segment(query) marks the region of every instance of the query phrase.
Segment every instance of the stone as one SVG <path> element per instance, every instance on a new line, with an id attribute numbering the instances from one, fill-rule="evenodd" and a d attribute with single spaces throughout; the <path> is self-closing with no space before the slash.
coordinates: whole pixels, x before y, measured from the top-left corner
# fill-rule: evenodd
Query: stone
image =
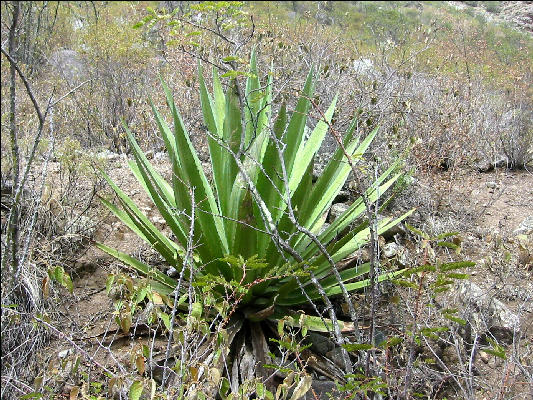
<path id="1" fill-rule="evenodd" d="M 73 350 L 71 349 L 65 349 L 67 350 L 60 351 L 58 354 L 58 358 L 62 359 L 67 357 L 73 353 Z"/>
<path id="2" fill-rule="evenodd" d="M 404 247 L 394 242 L 390 242 L 385 244 L 382 248 L 383 255 L 387 258 L 391 258 L 395 257 L 397 262 L 401 265 L 404 266 L 408 265 L 409 261 L 409 251 Z"/>
<path id="3" fill-rule="evenodd" d="M 357 74 L 365 75 L 369 75 L 374 72 L 374 65 L 371 59 L 362 58 L 361 59 L 353 61 L 353 65 L 354 69 Z"/>
<path id="4" fill-rule="evenodd" d="M 514 333 L 520 331 L 520 322 L 519 317 L 510 310 L 504 303 L 488 293 L 475 283 L 467 281 L 462 283 L 459 289 L 459 296 L 463 304 L 470 306 L 479 311 L 471 313 L 473 326 L 479 333 L 483 334 L 489 331 L 498 339 L 505 340 L 512 339 Z"/>
<path id="5" fill-rule="evenodd" d="M 325 354 L 336 366 L 340 368 L 344 368 L 344 361 L 343 357 L 342 350 L 340 347 L 336 347 L 332 350 Z"/>
<path id="6" fill-rule="evenodd" d="M 480 172 L 484 173 L 493 171 L 496 168 L 503 168 L 509 165 L 507 158 L 503 157 L 499 158 L 491 161 L 488 159 L 483 159 L 477 162 L 474 166 L 475 169 L 479 172 Z"/>
<path id="7" fill-rule="evenodd" d="M 513 235 L 517 236 L 520 235 L 528 235 L 533 234 L 533 215 L 530 215 L 524 219 L 517 228 L 513 231 Z"/>
<path id="8" fill-rule="evenodd" d="M 397 255 L 400 247 L 398 244 L 391 242 L 392 243 L 387 243 L 382 247 L 383 255 L 387 258 L 391 258 Z"/>
<path id="9" fill-rule="evenodd" d="M 328 380 L 324 380 L 314 379 L 312 383 L 311 388 L 302 399 L 305 400 L 323 400 L 328 400 L 332 398 L 341 398 L 341 394 L 338 390 L 334 381 Z M 316 394 L 317 397 L 315 397 L 315 392 Z"/>
<path id="10" fill-rule="evenodd" d="M 349 205 L 345 203 L 336 203 L 331 206 L 330 212 L 328 218 L 328 222 L 330 223 L 335 220 L 345 212 L 349 207 Z"/>
<path id="11" fill-rule="evenodd" d="M 475 168 L 478 172 L 482 172 L 483 173 L 492 171 L 494 168 L 494 166 L 488 160 L 484 159 L 475 164 Z"/>
<path id="12" fill-rule="evenodd" d="M 62 77 L 71 83 L 78 82 L 82 80 L 88 76 L 88 69 L 86 64 L 82 57 L 74 50 L 66 49 L 61 49 L 54 52 L 51 56 L 49 62 L 57 71 Z"/>
<path id="13" fill-rule="evenodd" d="M 311 351 L 320 355 L 325 355 L 329 352 L 335 349 L 335 343 L 329 338 L 319 333 L 314 333 L 316 332 L 309 331 L 306 338 L 310 342 L 311 346 L 310 349 Z"/>

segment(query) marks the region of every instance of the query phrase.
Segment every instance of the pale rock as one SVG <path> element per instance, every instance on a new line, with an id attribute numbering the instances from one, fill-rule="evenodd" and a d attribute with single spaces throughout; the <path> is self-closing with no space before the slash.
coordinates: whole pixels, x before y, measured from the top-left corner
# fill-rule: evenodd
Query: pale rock
<path id="1" fill-rule="evenodd" d="M 65 349 L 67 350 L 60 351 L 58 354 L 58 358 L 63 359 L 67 357 L 73 353 L 73 350 L 71 349 Z"/>
<path id="2" fill-rule="evenodd" d="M 383 253 L 383 255 L 387 258 L 391 258 L 397 255 L 400 247 L 398 244 L 392 242 L 384 245 L 382 249 Z"/>
<path id="3" fill-rule="evenodd" d="M 489 330 L 493 333 L 503 338 L 512 336 L 515 331 L 520 331 L 520 321 L 518 316 L 511 311 L 504 303 L 488 293 L 475 283 L 467 281 L 462 283 L 459 289 L 459 295 L 462 302 L 466 305 L 472 306 L 480 312 L 471 314 L 474 321 L 473 327 L 480 333 L 484 333 Z"/>
<path id="4" fill-rule="evenodd" d="M 167 158 L 167 153 L 163 151 L 159 152 L 156 152 L 153 156 L 153 160 L 156 161 L 165 161 Z"/>
<path id="5" fill-rule="evenodd" d="M 157 216 L 155 217 L 153 217 L 153 223 L 159 224 L 162 225 L 166 223 L 165 219 L 161 217 Z"/>
<path id="6" fill-rule="evenodd" d="M 166 274 L 170 277 L 174 278 L 178 277 L 179 273 L 177 269 L 171 266 L 166 272 Z"/>
<path id="7" fill-rule="evenodd" d="M 71 83 L 78 82 L 87 77 L 88 75 L 88 71 L 87 64 L 80 54 L 74 50 L 66 49 L 61 49 L 54 52 L 50 57 L 49 62 L 54 69 L 66 80 Z"/>
<path id="8" fill-rule="evenodd" d="M 345 212 L 349 207 L 350 206 L 344 203 L 336 203 L 331 206 L 330 212 L 328 218 L 328 222 L 331 222 L 330 223 L 335 220 Z"/>
<path id="9" fill-rule="evenodd" d="M 517 236 L 520 235 L 528 235 L 533 234 L 533 215 L 530 215 L 524 219 L 520 224 L 517 229 L 513 231 L 513 235 Z"/>
<path id="10" fill-rule="evenodd" d="M 407 265 L 409 261 L 409 254 L 408 250 L 404 247 L 394 242 L 386 243 L 382 248 L 383 255 L 387 258 L 391 258 L 395 257 L 399 264 L 403 266 Z"/>
<path id="11" fill-rule="evenodd" d="M 355 60 L 353 61 L 353 65 L 355 72 L 362 75 L 370 74 L 375 71 L 374 70 L 374 65 L 371 59 L 362 58 L 361 59 Z"/>

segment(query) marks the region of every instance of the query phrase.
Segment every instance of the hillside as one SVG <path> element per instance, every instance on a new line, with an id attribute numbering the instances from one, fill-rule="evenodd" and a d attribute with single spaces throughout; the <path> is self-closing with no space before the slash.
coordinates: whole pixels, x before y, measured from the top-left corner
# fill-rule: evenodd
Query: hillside
<path id="1" fill-rule="evenodd" d="M 136 399 L 530 399 L 533 394 L 533 62 L 533 2 L 493 1 L 443 2 L 292 1 L 288 2 L 22 2 L 2 2 L 1 108 L 2 350 L 2 398 Z"/>

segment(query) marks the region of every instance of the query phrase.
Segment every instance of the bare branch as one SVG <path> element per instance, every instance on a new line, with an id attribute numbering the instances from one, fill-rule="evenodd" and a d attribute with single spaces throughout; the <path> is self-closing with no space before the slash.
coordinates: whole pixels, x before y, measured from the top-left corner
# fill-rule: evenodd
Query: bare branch
<path id="1" fill-rule="evenodd" d="M 36 316 L 35 315 L 35 320 L 40 323 L 41 323 L 45 326 L 51 330 L 60 338 L 65 340 L 72 346 L 89 361 L 95 365 L 103 371 L 107 373 L 112 377 L 116 376 L 112 371 L 108 369 L 97 361 L 82 348 L 74 342 L 74 340 L 65 334 L 49 323 Z"/>
<path id="2" fill-rule="evenodd" d="M 180 288 L 182 284 L 185 272 L 187 269 L 187 265 L 191 263 L 190 261 L 192 257 L 193 243 L 194 237 L 195 215 L 196 203 L 195 205 L 194 186 L 190 190 L 191 205 L 190 226 L 185 257 L 184 257 L 178 282 L 175 289 L 174 296 L 174 300 L 171 317 L 169 335 L 165 356 L 163 371 L 162 387 L 164 388 L 169 375 L 169 371 L 167 367 L 174 335 L 174 327 L 180 293 Z M 182 355 L 181 359 L 184 360 L 183 347 L 182 348 Z M 189 295 L 189 306 L 192 302 Z M 179 373 L 179 377 L 183 376 L 183 373 Z M 192 270 L 190 279 L 192 279 Z M 183 368 L 183 362 L 180 367 Z"/>

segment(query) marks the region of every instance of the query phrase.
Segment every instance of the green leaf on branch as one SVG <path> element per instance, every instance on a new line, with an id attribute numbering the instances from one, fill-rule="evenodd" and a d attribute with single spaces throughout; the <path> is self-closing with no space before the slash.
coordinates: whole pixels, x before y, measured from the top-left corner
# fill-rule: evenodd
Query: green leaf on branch
<path id="1" fill-rule="evenodd" d="M 143 385 L 141 381 L 137 380 L 132 383 L 132 384 L 129 389 L 128 396 L 129 400 L 139 400 L 143 391 Z"/>
<path id="2" fill-rule="evenodd" d="M 372 349 L 374 347 L 370 344 L 364 343 L 351 343 L 349 344 L 342 344 L 342 347 L 347 350 L 347 351 L 352 352 L 364 351 Z"/>

